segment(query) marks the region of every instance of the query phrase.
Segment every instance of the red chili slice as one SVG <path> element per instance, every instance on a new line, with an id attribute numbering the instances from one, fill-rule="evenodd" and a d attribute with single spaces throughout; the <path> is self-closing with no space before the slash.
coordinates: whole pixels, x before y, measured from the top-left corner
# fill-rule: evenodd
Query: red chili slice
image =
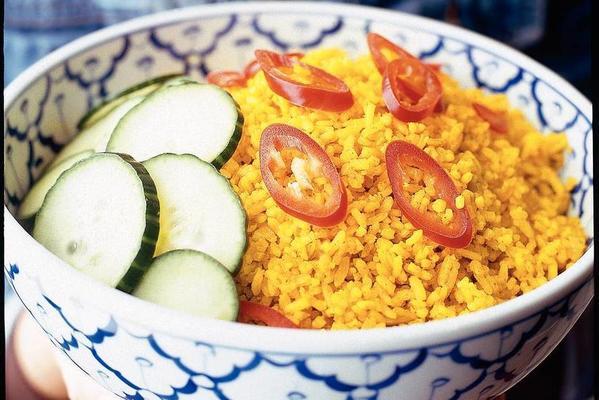
<path id="1" fill-rule="evenodd" d="M 346 110 L 353 105 L 353 97 L 349 88 L 343 81 L 319 68 L 300 62 L 294 57 L 265 50 L 255 50 L 256 58 L 272 91 L 296 105 L 314 109 L 338 112 Z M 310 71 L 311 83 L 303 83 L 294 79 L 287 73 L 296 63 Z"/>
<path id="2" fill-rule="evenodd" d="M 245 66 L 243 73 L 246 79 L 248 79 L 254 76 L 260 69 L 260 64 L 256 61 L 258 60 L 254 59 Z"/>
<path id="3" fill-rule="evenodd" d="M 434 112 L 436 107 L 442 96 L 442 86 L 438 78 L 434 72 L 425 66 L 418 60 L 414 58 L 402 58 L 391 61 L 387 66 L 383 80 L 383 98 L 388 109 L 395 117 L 405 122 L 412 122 L 419 121 L 430 115 Z"/>
<path id="4" fill-rule="evenodd" d="M 326 227 L 336 225 L 345 219 L 347 211 L 347 195 L 346 190 L 341 181 L 340 176 L 333 163 L 324 150 L 313 139 L 297 128 L 283 124 L 274 124 L 267 127 L 262 133 L 259 152 L 261 174 L 267 189 L 276 203 L 288 214 L 317 226 Z M 294 148 L 305 154 L 307 158 L 319 164 L 323 175 L 331 185 L 332 192 L 324 204 L 319 204 L 311 199 L 296 196 L 278 182 L 274 176 L 271 168 L 275 166 L 274 157 L 284 148 Z"/>
<path id="5" fill-rule="evenodd" d="M 459 210 L 455 205 L 455 200 L 459 194 L 455 185 L 447 173 L 432 157 L 416 146 L 404 141 L 393 141 L 386 148 L 386 165 L 393 192 L 395 202 L 405 216 L 415 228 L 422 229 L 424 234 L 432 241 L 445 246 L 455 248 L 462 248 L 468 246 L 472 240 L 473 232 L 472 222 L 465 208 Z M 407 178 L 406 166 L 417 167 L 434 178 L 434 186 L 440 198 L 444 200 L 449 208 L 453 210 L 454 218 L 451 224 L 445 225 L 431 213 L 423 213 L 412 206 L 409 199 L 404 192 L 403 185 Z"/>
<path id="6" fill-rule="evenodd" d="M 244 74 L 236 71 L 217 71 L 211 72 L 207 75 L 207 82 L 218 86 L 224 88 L 239 86 L 245 86 L 246 82 L 246 78 Z"/>
<path id="7" fill-rule="evenodd" d="M 444 100 L 443 102 L 443 98 L 441 98 L 435 107 L 434 110 L 435 113 L 443 113 L 445 110 L 446 106 Z"/>
<path id="8" fill-rule="evenodd" d="M 372 32 L 367 34 L 367 43 L 374 62 L 378 70 L 382 74 L 384 74 L 388 63 L 394 59 L 416 58 L 414 56 L 399 46 L 393 43 L 379 34 L 373 33 Z M 387 50 L 394 53 L 395 57 L 389 61 L 383 53 L 383 50 Z"/>
<path id="9" fill-rule="evenodd" d="M 508 122 L 505 113 L 501 112 L 494 111 L 483 105 L 476 102 L 472 104 L 475 111 L 481 118 L 489 123 L 491 128 L 496 131 L 500 133 L 507 133 L 508 129 Z"/>
<path id="10" fill-rule="evenodd" d="M 372 32 L 367 34 L 367 41 L 370 52 L 377 68 L 381 74 L 384 74 L 387 64 L 395 59 L 410 58 L 419 59 L 399 46 L 380 35 Z M 422 63 L 435 72 L 439 72 L 441 70 L 442 64 L 436 63 Z M 395 55 L 389 60 L 383 53 L 383 49 L 393 53 Z"/>
<path id="11" fill-rule="evenodd" d="M 442 64 L 436 63 L 426 63 L 426 65 L 434 71 L 436 72 L 440 72 L 442 67 Z"/>
<path id="12" fill-rule="evenodd" d="M 260 65 L 256 59 L 255 59 L 248 63 L 244 69 L 244 74 L 246 79 L 248 79 L 255 75 L 260 69 Z M 298 59 L 298 60 L 304 57 L 304 54 L 300 52 L 292 52 L 290 53 L 285 53 L 286 56 L 292 58 Z"/>
<path id="13" fill-rule="evenodd" d="M 277 311 L 271 308 L 258 303 L 241 300 L 239 306 L 239 314 L 238 321 L 246 323 L 253 322 L 261 322 L 271 327 L 295 328 L 299 328 L 296 324 Z"/>
<path id="14" fill-rule="evenodd" d="M 245 86 L 248 79 L 255 75 L 260 68 L 259 64 L 255 59 L 247 64 L 243 71 L 244 72 L 231 71 L 227 70 L 210 72 L 207 76 L 207 82 L 218 86 L 222 88 Z M 298 59 L 302 58 L 305 54 L 297 52 L 293 52 L 291 53 L 286 53 L 287 57 Z"/>

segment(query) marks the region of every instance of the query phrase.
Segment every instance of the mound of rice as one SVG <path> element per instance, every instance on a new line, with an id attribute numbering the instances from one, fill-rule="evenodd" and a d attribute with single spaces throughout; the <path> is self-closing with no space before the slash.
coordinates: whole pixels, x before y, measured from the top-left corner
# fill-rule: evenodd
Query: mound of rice
<path id="1" fill-rule="evenodd" d="M 321 68 L 339 77 L 351 88 L 355 101 L 353 108 L 341 113 L 316 111 L 295 106 L 271 92 L 261 71 L 243 87 L 229 90 L 241 107 L 245 120 L 243 137 L 235 155 L 221 170 L 229 177 L 248 214 L 249 247 L 236 280 L 240 296 L 276 308 L 301 327 L 339 329 L 381 327 L 446 318 L 481 309 L 508 300 L 542 285 L 573 264 L 584 253 L 586 237 L 578 218 L 566 216 L 571 190 L 576 182 L 569 178 L 564 184 L 557 175 L 569 146 L 564 134 L 541 135 L 502 95 L 487 95 L 476 89 L 463 89 L 450 77 L 442 75 L 445 111 L 417 123 L 403 123 L 388 113 L 381 97 L 381 78 L 369 56 L 352 60 L 340 49 L 324 49 L 307 53 L 303 61 Z M 264 128 L 273 123 L 285 123 L 303 130 L 322 145 L 337 167 L 348 190 L 349 212 L 345 221 L 334 228 L 319 228 L 288 215 L 274 203 L 261 179 L 258 155 L 260 137 Z M 467 248 L 458 250 L 443 247 L 429 240 L 409 223 L 394 204 L 385 166 L 384 152 L 387 144 L 396 139 L 409 141 L 430 154 L 451 176 L 473 221 L 475 236 Z M 492 132 L 488 123 L 478 117 L 470 104 L 474 101 L 509 113 L 509 131 L 506 136 Z M 423 196 L 422 202 L 434 201 Z"/>

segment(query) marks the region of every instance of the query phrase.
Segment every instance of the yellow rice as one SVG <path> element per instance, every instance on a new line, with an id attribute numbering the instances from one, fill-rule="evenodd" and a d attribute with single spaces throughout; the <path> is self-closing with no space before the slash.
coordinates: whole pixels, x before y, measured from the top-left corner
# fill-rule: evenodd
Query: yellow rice
<path id="1" fill-rule="evenodd" d="M 261 71 L 244 87 L 229 90 L 240 106 L 245 118 L 242 140 L 234 156 L 222 169 L 239 195 L 248 215 L 248 248 L 237 281 L 240 296 L 275 308 L 302 327 L 339 329 L 381 327 L 446 318 L 492 306 L 538 287 L 574 263 L 584 253 L 586 237 L 579 220 L 565 215 L 569 204 L 570 192 L 576 182 L 571 178 L 562 183 L 557 172 L 563 163 L 569 145 L 564 134 L 541 135 L 502 95 L 487 95 L 476 89 L 463 89 L 450 77 L 443 75 L 445 111 L 417 123 L 403 123 L 388 113 L 381 97 L 381 78 L 369 56 L 352 60 L 340 49 L 322 49 L 305 54 L 304 62 L 320 67 L 342 79 L 352 90 L 355 102 L 352 108 L 342 113 L 316 111 L 295 106 L 271 92 Z M 262 130 L 271 123 L 286 123 L 303 130 L 321 145 L 335 164 L 348 191 L 349 204 L 347 220 L 333 228 L 319 228 L 288 215 L 276 205 L 262 182 L 257 154 Z M 452 249 L 437 245 L 412 226 L 393 205 L 392 192 L 385 168 L 384 152 L 387 144 L 396 139 L 408 141 L 425 150 L 449 173 L 461 194 L 456 201 L 457 208 L 465 207 L 474 221 L 475 237 L 466 249 Z M 471 106 L 473 100 L 509 114 L 509 131 L 505 136 L 492 132 L 488 123 L 479 118 Z M 442 214 L 447 205 L 438 203 L 430 206 Z M 425 196 L 418 201 L 435 202 Z"/>

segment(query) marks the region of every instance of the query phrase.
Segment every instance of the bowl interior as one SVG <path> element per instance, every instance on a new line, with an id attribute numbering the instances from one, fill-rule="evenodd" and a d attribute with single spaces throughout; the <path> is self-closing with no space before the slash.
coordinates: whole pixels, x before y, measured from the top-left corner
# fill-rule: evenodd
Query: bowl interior
<path id="1" fill-rule="evenodd" d="M 314 13 L 307 11 L 262 11 L 246 8 L 236 12 L 191 13 L 179 12 L 172 17 L 131 25 L 126 29 L 108 31 L 73 45 L 59 57 L 46 58 L 16 81 L 6 100 L 4 126 L 5 181 L 4 202 L 10 212 L 14 214 L 25 194 L 50 161 L 75 132 L 76 123 L 90 108 L 126 87 L 158 75 L 170 73 L 185 73 L 201 80 L 212 70 L 241 68 L 251 59 L 255 48 L 267 48 L 282 51 L 296 50 L 305 51 L 320 47 L 341 47 L 354 56 L 368 53 L 364 34 L 370 31 L 381 33 L 427 61 L 442 63 L 444 69 L 467 87 L 481 87 L 492 93 L 503 93 L 544 133 L 565 131 L 573 151 L 568 156 L 561 175 L 576 178 L 579 183 L 573 191 L 569 213 L 580 217 L 589 237 L 589 246 L 593 239 L 592 146 L 591 105 L 585 98 L 554 74 L 515 52 L 480 36 L 433 22 L 422 23 L 422 19 L 398 15 L 391 19 L 387 13 L 376 19 L 365 18 L 357 12 L 344 14 L 331 7 Z"/>

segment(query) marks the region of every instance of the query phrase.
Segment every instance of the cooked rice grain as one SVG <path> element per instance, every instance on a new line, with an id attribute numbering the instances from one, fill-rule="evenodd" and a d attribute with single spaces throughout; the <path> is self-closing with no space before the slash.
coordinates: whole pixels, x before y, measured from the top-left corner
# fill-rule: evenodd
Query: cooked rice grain
<path id="1" fill-rule="evenodd" d="M 323 49 L 306 54 L 304 61 L 338 76 L 351 88 L 355 101 L 352 109 L 339 113 L 317 111 L 294 106 L 270 90 L 261 72 L 249 81 L 247 87 L 230 90 L 245 116 L 244 134 L 235 155 L 221 170 L 229 178 L 247 211 L 249 246 L 236 282 L 241 297 L 274 307 L 304 328 L 329 328 L 338 329 L 380 327 L 446 318 L 492 306 L 538 287 L 574 263 L 584 253 L 586 237 L 578 218 L 566 216 L 571 190 L 576 182 L 570 179 L 563 183 L 557 175 L 569 146 L 564 134 L 541 135 L 502 95 L 487 95 L 477 89 L 463 89 L 450 77 L 443 75 L 445 111 L 417 123 L 403 123 L 388 113 L 381 98 L 381 78 L 368 55 L 354 60 L 338 49 Z M 348 191 L 349 211 L 346 221 L 333 228 L 318 228 L 288 215 L 275 204 L 263 184 L 259 170 L 258 148 L 262 130 L 272 123 L 285 123 L 301 129 L 322 145 L 340 172 Z M 425 150 L 449 173 L 461 194 L 456 201 L 457 208 L 465 207 L 471 215 L 476 234 L 466 249 L 452 249 L 437 245 L 412 226 L 394 205 L 384 159 L 386 144 L 397 139 L 408 141 Z M 494 133 L 470 106 L 473 100 L 509 114 L 509 132 L 505 135 Z M 424 196 L 420 200 L 423 210 L 436 199 Z M 444 205 L 437 201 L 432 208 L 442 210 Z"/>

